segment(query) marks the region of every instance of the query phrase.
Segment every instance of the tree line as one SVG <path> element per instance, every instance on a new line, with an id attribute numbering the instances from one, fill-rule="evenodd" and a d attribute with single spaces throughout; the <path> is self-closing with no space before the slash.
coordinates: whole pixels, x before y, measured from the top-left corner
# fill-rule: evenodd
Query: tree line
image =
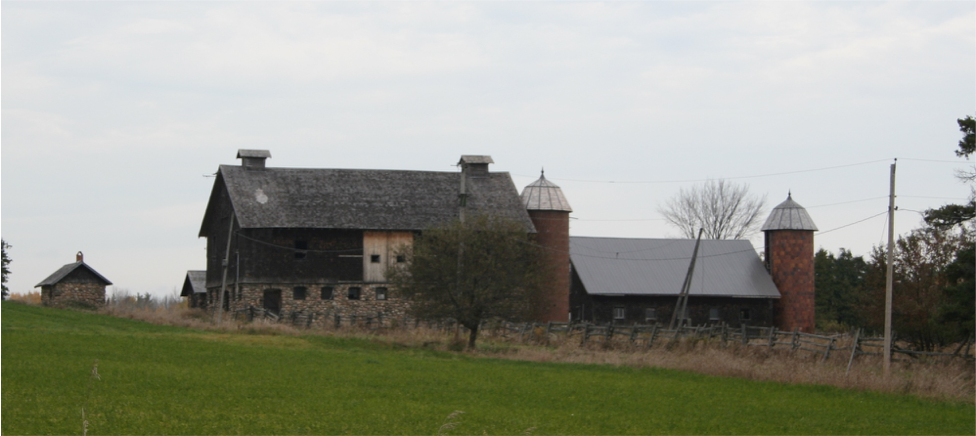
<path id="1" fill-rule="evenodd" d="M 916 349 L 931 350 L 949 343 L 973 339 L 976 307 L 976 225 L 973 221 L 976 211 L 976 170 L 957 173 L 959 179 L 974 188 L 966 205 L 951 204 L 925 211 L 923 226 L 897 238 L 893 263 L 893 301 L 892 328 L 899 339 L 911 342 Z M 875 246 L 866 259 L 842 248 L 835 254 L 821 248 L 815 255 L 816 305 L 817 329 L 827 331 L 861 327 L 880 332 L 884 325 L 884 304 L 887 261 L 885 247 Z M 957 121 L 964 136 L 957 146 L 956 155 L 968 159 L 976 150 L 976 122 L 971 115 Z"/>

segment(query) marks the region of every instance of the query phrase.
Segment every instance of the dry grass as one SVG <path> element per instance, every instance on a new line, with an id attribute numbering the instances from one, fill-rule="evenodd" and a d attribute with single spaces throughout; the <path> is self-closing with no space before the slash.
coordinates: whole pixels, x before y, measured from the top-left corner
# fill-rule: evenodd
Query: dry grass
<path id="1" fill-rule="evenodd" d="M 41 304 L 41 295 L 40 291 L 29 291 L 26 293 L 11 293 L 9 296 L 10 301 L 14 301 L 26 304 L 39 305 Z"/>
<path id="2" fill-rule="evenodd" d="M 827 361 L 821 361 L 821 355 L 803 351 L 778 350 L 760 346 L 746 346 L 739 343 L 723 344 L 719 341 L 685 340 L 677 344 L 657 346 L 648 350 L 616 343 L 609 347 L 594 344 L 580 345 L 578 338 L 568 338 L 546 347 L 540 346 L 517 347 L 506 353 L 482 353 L 494 357 L 517 360 L 612 365 L 618 366 L 667 368 L 717 376 L 797 384 L 826 385 L 850 389 L 905 394 L 945 401 L 976 402 L 976 381 L 973 362 L 960 359 L 933 359 L 911 362 L 894 362 L 890 377 L 886 378 L 882 374 L 880 356 L 857 356 L 850 372 L 846 373 L 850 351 L 834 352 Z"/>

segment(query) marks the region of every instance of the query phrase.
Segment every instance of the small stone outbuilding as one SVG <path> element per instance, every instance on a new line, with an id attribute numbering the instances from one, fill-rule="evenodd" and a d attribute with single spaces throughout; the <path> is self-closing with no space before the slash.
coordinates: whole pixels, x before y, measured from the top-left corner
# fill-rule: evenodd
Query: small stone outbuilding
<path id="1" fill-rule="evenodd" d="M 34 287 L 41 287 L 41 301 L 44 306 L 54 306 L 77 305 L 99 307 L 106 304 L 106 286 L 112 284 L 111 282 L 83 261 L 83 253 L 79 251 L 76 256 L 76 262 L 65 265 Z"/>

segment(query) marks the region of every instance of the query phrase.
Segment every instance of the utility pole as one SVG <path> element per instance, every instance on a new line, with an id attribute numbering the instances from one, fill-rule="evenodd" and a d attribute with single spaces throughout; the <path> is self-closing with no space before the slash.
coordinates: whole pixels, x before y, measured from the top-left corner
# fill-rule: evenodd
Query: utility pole
<path id="1" fill-rule="evenodd" d="M 229 258 L 231 251 L 231 245 L 233 234 L 235 216 L 233 212 L 232 212 L 229 220 L 230 222 L 228 234 L 227 248 L 222 263 L 223 270 L 222 283 L 220 294 L 218 298 L 218 306 L 216 311 L 217 323 L 219 326 L 222 321 L 223 308 L 226 289 L 227 276 L 229 267 Z"/>
<path id="2" fill-rule="evenodd" d="M 669 330 L 675 330 L 675 322 L 680 312 L 682 318 L 678 320 L 678 328 L 680 328 L 683 321 L 687 305 L 688 294 L 690 290 L 691 282 L 694 269 L 700 244 L 701 237 L 704 229 L 700 227 L 700 229 L 687 274 L 681 290 L 674 310 L 669 328 Z"/>
<path id="3" fill-rule="evenodd" d="M 890 165 L 890 185 L 888 219 L 888 236 L 885 304 L 884 346 L 883 373 L 886 379 L 890 373 L 891 359 L 891 345 L 892 340 L 891 336 L 892 314 L 893 288 L 894 244 L 894 223 L 895 201 L 895 179 L 897 158 L 895 162 Z"/>

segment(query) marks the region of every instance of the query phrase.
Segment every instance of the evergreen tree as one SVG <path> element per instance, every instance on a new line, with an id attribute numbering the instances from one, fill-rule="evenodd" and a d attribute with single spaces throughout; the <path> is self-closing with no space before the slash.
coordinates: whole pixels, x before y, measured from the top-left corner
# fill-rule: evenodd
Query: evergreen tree
<path id="1" fill-rule="evenodd" d="M 816 322 L 818 330 L 846 330 L 853 327 L 863 326 L 864 322 L 860 315 L 858 306 L 864 292 L 864 284 L 868 266 L 862 256 L 853 256 L 852 251 L 841 248 L 837 256 L 821 248 L 815 255 Z"/>

